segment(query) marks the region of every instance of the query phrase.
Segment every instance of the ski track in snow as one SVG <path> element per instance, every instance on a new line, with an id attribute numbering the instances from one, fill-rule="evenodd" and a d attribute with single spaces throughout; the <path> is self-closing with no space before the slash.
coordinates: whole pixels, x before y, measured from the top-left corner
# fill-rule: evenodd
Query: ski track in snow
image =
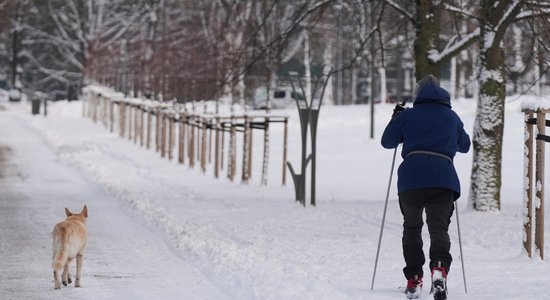
<path id="1" fill-rule="evenodd" d="M 31 212 L 48 211 L 32 227 L 22 221 L 14 228 L 7 227 L 10 239 L 22 231 L 28 232 L 41 227 L 47 233 L 63 216 L 63 205 L 70 203 L 79 206 L 85 200 L 90 210 L 91 243 L 84 263 L 83 289 L 62 289 L 60 293 L 66 298 L 170 299 L 405 299 L 394 287 L 403 285 L 401 247 L 401 218 L 394 191 L 391 195 L 374 292 L 370 286 L 382 210 L 389 163 L 392 153 L 382 151 L 377 144 L 355 140 L 349 142 L 355 147 L 372 146 L 371 157 L 360 165 L 369 165 L 369 186 L 379 186 L 373 195 L 348 189 L 356 182 L 350 177 L 335 178 L 336 183 L 346 187 L 351 199 L 365 199 L 369 201 L 339 201 L 338 189 L 322 183 L 318 193 L 321 200 L 335 197 L 337 201 L 321 201 L 317 208 L 304 208 L 293 202 L 292 187 L 241 185 L 212 177 L 161 158 L 152 150 L 147 150 L 76 114 L 61 113 L 55 116 L 56 105 L 51 105 L 52 117 L 34 118 L 15 109 L 0 114 L 0 134 L 21 135 L 6 138 L 9 143 L 19 142 L 29 148 L 37 146 L 50 166 L 35 166 L 16 159 L 31 157 L 34 150 L 10 144 L 17 167 L 29 168 L 9 177 L 9 190 L 0 192 L 3 199 L 14 197 L 25 203 L 23 207 L 1 203 L 18 214 L 11 214 L 2 209 L 1 215 L 18 215 L 28 208 Z M 491 214 L 460 210 L 469 293 L 464 295 L 454 216 L 451 225 L 452 253 L 455 259 L 449 279 L 450 299 L 550 299 L 550 267 L 536 260 L 529 260 L 521 253 L 521 202 L 508 201 L 501 214 Z M 33 270 L 16 268 L 24 260 L 18 256 L 17 263 L 4 263 L 2 269 L 15 271 L 18 280 L 25 276 L 41 282 L 20 284 L 3 272 L 0 291 L 7 290 L 8 299 L 32 298 L 44 294 L 47 299 L 60 295 L 53 290 L 50 266 L 50 236 L 44 237 L 22 245 L 30 252 L 40 252 L 29 265 Z M 356 128 L 357 122 L 343 107 L 327 107 L 327 122 Z M 2 241 L 1 252 L 13 256 L 18 243 Z M 52 179 L 47 175 L 35 175 L 50 167 L 64 169 Z M 168 271 L 150 267 L 146 262 L 151 257 L 168 267 Z M 349 159 L 325 145 L 325 149 L 337 162 Z M 59 111 L 75 105 L 74 111 L 80 112 L 78 103 L 56 103 Z M 39 185 L 24 193 L 18 192 L 16 188 L 28 186 L 27 180 Z M 379 120 L 391 113 L 391 106 L 383 107 Z M 465 104 L 462 113 L 466 123 L 471 113 Z M 520 117 L 517 122 L 520 141 L 523 137 Z M 39 202 L 35 199 L 45 192 L 47 201 Z M 420 299 L 430 299 L 428 286 Z M 425 253 L 430 242 L 424 232 Z M 322 125 L 325 133 L 332 132 L 330 126 Z M 138 252 L 125 254 L 121 249 L 129 249 Z M 22 142 L 23 135 L 36 140 Z M 87 199 L 68 199 L 81 194 Z M 115 231 L 107 225 L 120 223 Z M 334 163 L 321 156 L 319 162 Z M 466 192 L 459 205 L 465 207 Z M 521 141 L 513 146 L 523 150 Z M 461 175 L 463 187 L 469 182 Z M 353 160 L 363 157 L 350 153 Z M 345 141 L 346 137 L 338 136 L 337 141 Z M 383 129 L 385 118 L 377 127 Z M 14 132 L 6 130 L 11 123 Z M 517 290 L 518 283 L 526 287 Z M 292 163 L 299 162 L 291 155 Z M 68 187 L 74 180 L 77 186 Z M 24 285 L 33 287 L 25 291 Z"/>

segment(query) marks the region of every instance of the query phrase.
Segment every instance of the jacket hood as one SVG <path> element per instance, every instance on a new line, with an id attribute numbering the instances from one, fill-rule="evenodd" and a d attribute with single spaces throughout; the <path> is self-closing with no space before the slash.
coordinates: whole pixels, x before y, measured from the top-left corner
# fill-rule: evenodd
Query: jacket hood
<path id="1" fill-rule="evenodd" d="M 420 80 L 418 84 L 416 96 L 414 101 L 414 105 L 419 104 L 429 103 L 433 103 L 442 104 L 451 108 L 450 97 L 448 92 L 440 86 L 439 82 L 436 77 L 432 75 L 428 75 Z"/>

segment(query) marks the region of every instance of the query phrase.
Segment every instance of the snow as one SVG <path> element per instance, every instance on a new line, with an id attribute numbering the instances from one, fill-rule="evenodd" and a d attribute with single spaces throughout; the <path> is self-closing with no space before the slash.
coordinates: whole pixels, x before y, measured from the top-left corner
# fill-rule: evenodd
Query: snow
<path id="1" fill-rule="evenodd" d="M 479 27 L 471 32 L 466 34 L 460 34 L 464 36 L 455 43 L 448 44 L 441 52 L 436 49 L 431 49 L 428 56 L 431 61 L 435 63 L 439 62 L 446 58 L 451 57 L 451 53 L 456 51 L 462 47 L 467 43 L 473 39 L 477 39 L 480 34 Z M 453 42 L 457 40 L 458 36 L 454 36 L 449 40 Z"/>
<path id="2" fill-rule="evenodd" d="M 20 99 L 21 97 L 21 92 L 19 90 L 15 89 L 10 89 L 9 92 L 9 98 L 12 99 Z"/>
<path id="3" fill-rule="evenodd" d="M 550 100 L 544 99 L 536 99 L 539 97 L 528 97 L 530 98 L 524 97 L 528 99 L 521 100 L 521 104 L 522 110 L 526 111 L 537 112 L 545 112 L 550 111 Z"/>
<path id="4" fill-rule="evenodd" d="M 142 148 L 82 116 L 82 102 L 55 102 L 48 106 L 48 117 L 31 115 L 29 102 L 13 103 L 0 114 L 0 252 L 0 295 L 8 299 L 143 299 L 404 299 L 397 289 L 403 285 L 401 243 L 402 222 L 397 201 L 394 175 L 374 291 L 369 290 L 393 151 L 382 149 L 378 140 L 392 112 L 393 104 L 378 104 L 376 119 L 376 140 L 368 139 L 370 106 L 324 106 L 321 110 L 317 139 L 317 207 L 303 207 L 295 202 L 292 182 L 281 187 L 282 126 L 272 126 L 268 186 L 260 186 L 262 135 L 255 132 L 252 177 L 248 184 L 215 178 L 211 167 L 204 173 L 162 158 L 156 152 Z M 548 299 L 550 295 L 550 266 L 539 259 L 529 259 L 523 251 L 524 131 L 520 100 L 506 103 L 506 124 L 504 133 L 502 207 L 501 213 L 480 213 L 467 208 L 472 153 L 456 155 L 455 162 L 464 193 L 458 201 L 468 292 L 464 293 L 456 223 L 453 216 L 450 231 L 454 261 L 449 277 L 450 299 Z M 54 292 L 51 268 L 51 230 L 64 216 L 64 206 L 76 211 L 88 205 L 90 242 L 84 260 L 82 289 L 66 288 Z M 289 161 L 296 165 L 300 160 L 299 118 L 294 108 L 275 113 L 289 116 Z M 453 102 L 453 107 L 464 121 L 467 131 L 471 134 L 476 108 L 476 101 L 460 99 Z M 421 299 L 430 299 L 427 282 Z M 430 245 L 424 229 L 425 253 Z"/>
<path id="5" fill-rule="evenodd" d="M 497 70 L 489 70 L 484 68 L 484 69 L 481 70 L 479 81 L 483 83 L 484 82 L 486 82 L 490 80 L 493 80 L 497 82 L 504 82 L 504 79 L 501 71 Z"/>

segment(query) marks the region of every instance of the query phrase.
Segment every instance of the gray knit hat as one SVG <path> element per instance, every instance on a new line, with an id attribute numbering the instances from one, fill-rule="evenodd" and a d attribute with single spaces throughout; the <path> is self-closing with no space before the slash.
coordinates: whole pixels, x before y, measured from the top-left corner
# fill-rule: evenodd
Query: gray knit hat
<path id="1" fill-rule="evenodd" d="M 418 81 L 415 94 L 414 105 L 418 104 L 429 103 L 438 103 L 443 104 L 451 108 L 450 97 L 449 93 L 445 89 L 441 87 L 438 79 L 434 75 L 430 74 Z"/>
<path id="2" fill-rule="evenodd" d="M 415 99 L 416 99 L 420 91 L 425 87 L 429 85 L 435 85 L 439 87 L 440 86 L 440 82 L 439 81 L 434 75 L 430 74 L 428 74 L 420 80 L 418 81 L 415 94 Z"/>

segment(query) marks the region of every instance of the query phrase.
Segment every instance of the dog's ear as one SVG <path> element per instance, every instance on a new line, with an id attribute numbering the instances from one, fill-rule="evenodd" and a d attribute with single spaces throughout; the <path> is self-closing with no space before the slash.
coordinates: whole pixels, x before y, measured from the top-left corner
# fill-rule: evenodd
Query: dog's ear
<path id="1" fill-rule="evenodd" d="M 65 212 L 68 218 L 69 217 L 73 215 L 73 214 L 74 213 L 70 212 L 68 208 L 65 208 Z"/>
<path id="2" fill-rule="evenodd" d="M 81 213 L 85 218 L 88 218 L 88 210 L 86 205 L 85 204 Z"/>

